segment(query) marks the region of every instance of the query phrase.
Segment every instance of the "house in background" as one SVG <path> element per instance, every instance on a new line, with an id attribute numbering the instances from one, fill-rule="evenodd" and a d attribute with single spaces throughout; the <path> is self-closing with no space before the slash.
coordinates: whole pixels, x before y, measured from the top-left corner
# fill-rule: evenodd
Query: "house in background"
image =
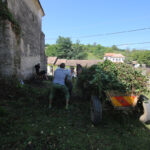
<path id="1" fill-rule="evenodd" d="M 86 66 L 89 67 L 93 65 L 98 64 L 100 62 L 104 62 L 101 60 L 67 60 L 66 65 L 67 66 L 71 66 L 69 67 L 73 66 L 76 67 L 77 65 L 78 64 L 79 64 L 84 67 Z"/>
<path id="2" fill-rule="evenodd" d="M 99 62 L 103 62 L 103 60 L 73 60 L 61 59 L 57 59 L 57 57 L 48 57 L 47 60 L 47 71 L 48 75 L 53 75 L 54 72 L 57 67 L 60 67 L 58 66 L 62 63 L 65 63 L 67 69 L 68 68 L 74 67 L 74 71 L 76 72 L 76 68 L 79 63 L 82 67 L 90 67 L 90 66 L 98 64 Z"/>
<path id="3" fill-rule="evenodd" d="M 74 70 L 76 74 L 77 65 L 79 64 L 83 67 L 90 67 L 90 66 L 98 64 L 99 62 L 103 62 L 103 60 L 67 60 L 66 65 L 66 66 L 73 67 L 74 67 Z"/>
<path id="4" fill-rule="evenodd" d="M 77 63 L 78 60 L 67 60 L 66 62 L 66 66 L 72 67 L 76 67 Z"/>
<path id="5" fill-rule="evenodd" d="M 41 68 L 39 69 L 44 70 L 48 69 L 47 68 L 46 64 L 45 47 L 45 36 L 43 32 L 42 31 L 42 17 L 45 15 L 40 3 L 39 0 L 1 0 L 0 7 L 1 8 L 2 7 L 1 11 L 6 15 L 5 17 L 1 16 L 0 17 L 0 73 L 4 76 L 10 76 L 15 75 L 20 78 L 24 79 L 28 79 L 29 78 L 35 73 L 35 69 L 34 66 L 39 63 L 40 63 Z"/>
<path id="6" fill-rule="evenodd" d="M 85 66 L 89 67 L 93 65 L 96 65 L 100 62 L 104 62 L 101 60 L 80 60 L 79 59 L 78 64 L 80 64 L 85 67 Z"/>
<path id="7" fill-rule="evenodd" d="M 76 68 L 77 64 L 79 64 L 84 67 L 87 67 L 85 66 L 89 67 L 93 65 L 95 65 L 99 63 L 100 62 L 104 62 L 101 60 L 67 60 L 66 65 L 67 66 L 75 66 Z"/>
<path id="8" fill-rule="evenodd" d="M 47 73 L 50 75 L 52 75 L 51 69 L 52 70 L 54 71 L 56 68 L 57 67 L 62 63 L 65 63 L 66 67 L 67 68 L 74 67 L 76 69 L 77 64 L 79 64 L 84 67 L 86 66 L 89 67 L 93 65 L 98 64 L 100 62 L 104 62 L 101 60 L 73 60 L 61 59 L 57 59 L 57 57 L 48 57 L 47 60 Z"/>
<path id="9" fill-rule="evenodd" d="M 119 62 L 123 63 L 125 59 L 125 56 L 121 55 L 123 54 L 109 53 L 105 53 L 104 58 L 104 60 L 109 60 L 113 62 Z"/>
<path id="10" fill-rule="evenodd" d="M 140 67 L 140 64 L 136 61 L 132 61 L 132 64 L 134 68 L 136 68 Z"/>
<path id="11" fill-rule="evenodd" d="M 59 66 L 60 66 L 61 63 L 65 63 L 66 65 L 67 59 L 57 59 L 56 64 L 54 65 Z"/>
<path id="12" fill-rule="evenodd" d="M 49 75 L 53 75 L 54 70 L 54 66 L 57 60 L 57 57 L 48 57 L 47 60 L 47 74 Z"/>

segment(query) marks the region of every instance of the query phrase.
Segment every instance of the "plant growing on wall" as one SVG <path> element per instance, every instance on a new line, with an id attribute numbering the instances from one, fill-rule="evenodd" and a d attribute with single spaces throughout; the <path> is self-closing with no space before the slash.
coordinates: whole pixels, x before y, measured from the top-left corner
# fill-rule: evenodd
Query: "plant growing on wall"
<path id="1" fill-rule="evenodd" d="M 0 0 L 0 20 L 8 20 L 12 23 L 12 27 L 15 33 L 18 35 L 21 33 L 21 28 L 17 21 L 16 20 L 13 15 L 10 11 L 7 6 L 7 3 L 2 1 L 3 0 Z"/>

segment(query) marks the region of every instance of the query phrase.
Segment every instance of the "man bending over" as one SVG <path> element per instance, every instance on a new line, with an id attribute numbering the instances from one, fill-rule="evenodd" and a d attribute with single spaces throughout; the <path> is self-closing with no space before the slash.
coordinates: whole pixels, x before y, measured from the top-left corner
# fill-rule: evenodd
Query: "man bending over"
<path id="1" fill-rule="evenodd" d="M 57 68 L 54 73 L 54 78 L 53 83 L 51 88 L 51 92 L 49 98 L 49 108 L 53 107 L 52 106 L 52 101 L 54 97 L 55 92 L 59 89 L 65 94 L 66 102 L 66 109 L 68 109 L 68 105 L 70 96 L 69 93 L 68 89 L 65 85 L 65 78 L 66 80 L 67 76 L 70 76 L 70 72 L 69 74 L 68 70 L 65 70 L 65 65 L 66 64 L 62 63 L 60 64 L 60 68 Z"/>

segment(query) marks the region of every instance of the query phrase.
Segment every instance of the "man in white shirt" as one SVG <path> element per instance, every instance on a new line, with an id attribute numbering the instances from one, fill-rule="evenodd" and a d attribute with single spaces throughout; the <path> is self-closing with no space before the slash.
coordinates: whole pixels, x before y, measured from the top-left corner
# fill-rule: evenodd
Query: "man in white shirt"
<path id="1" fill-rule="evenodd" d="M 68 105 L 70 96 L 69 93 L 68 89 L 65 85 L 65 80 L 68 76 L 69 79 L 71 75 L 68 70 L 65 70 L 65 65 L 63 62 L 61 65 L 60 63 L 60 68 L 57 68 L 54 73 L 54 77 L 53 84 L 51 88 L 51 92 L 49 98 L 49 108 L 53 107 L 52 106 L 52 101 L 56 92 L 58 89 L 63 91 L 64 95 L 65 93 L 66 103 L 66 109 L 68 109 Z"/>

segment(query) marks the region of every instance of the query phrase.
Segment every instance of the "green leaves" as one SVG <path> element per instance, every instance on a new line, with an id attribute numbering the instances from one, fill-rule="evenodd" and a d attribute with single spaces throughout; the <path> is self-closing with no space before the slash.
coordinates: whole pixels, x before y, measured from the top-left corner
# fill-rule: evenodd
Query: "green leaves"
<path id="1" fill-rule="evenodd" d="M 145 65 L 150 66 L 150 51 L 148 50 L 144 50 L 146 51 L 142 50 L 144 51 L 134 50 L 131 55 L 133 60 L 135 60 L 139 62 L 141 64 L 147 64 Z"/>
<path id="2" fill-rule="evenodd" d="M 84 68 L 83 71 L 79 77 L 79 86 L 82 88 L 84 88 L 84 90 L 88 90 L 91 94 L 96 93 L 100 96 L 101 96 L 103 92 L 111 90 L 116 90 L 120 92 L 128 93 L 132 93 L 136 94 L 144 92 L 148 91 L 147 90 L 146 83 L 147 85 L 147 78 L 140 73 L 140 72 L 136 70 L 131 66 L 126 64 L 120 63 L 118 63 L 116 64 L 109 61 L 105 61 L 105 62 L 98 65 L 95 65 L 89 68 Z M 87 85 L 86 89 L 82 86 L 82 84 L 86 84 Z"/>
<path id="3" fill-rule="evenodd" d="M 57 56 L 57 49 L 56 51 L 57 48 L 55 44 L 51 45 L 46 45 L 45 50 L 46 57 L 47 56 Z"/>
<path id="4" fill-rule="evenodd" d="M 56 42 L 56 44 L 50 45 L 46 45 L 46 56 L 57 56 L 58 58 L 71 59 L 85 59 L 87 56 L 86 48 L 77 41 L 75 44 L 73 44 L 70 38 L 66 38 L 59 36 L 59 37 Z"/>

